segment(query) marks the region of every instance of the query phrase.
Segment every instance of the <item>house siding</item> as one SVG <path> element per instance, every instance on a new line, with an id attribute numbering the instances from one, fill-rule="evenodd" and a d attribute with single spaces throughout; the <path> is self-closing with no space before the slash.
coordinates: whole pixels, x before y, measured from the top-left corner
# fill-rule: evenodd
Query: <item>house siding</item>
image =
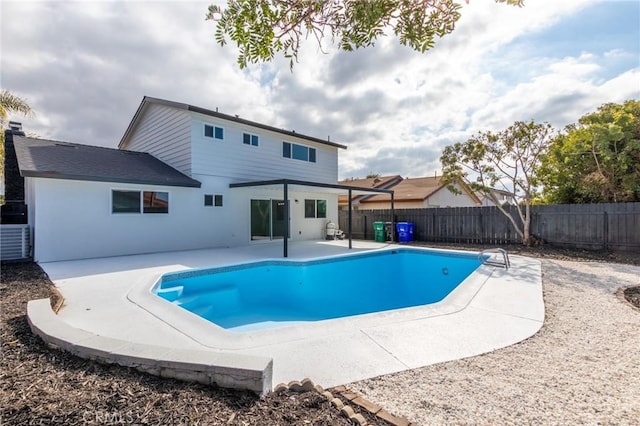
<path id="1" fill-rule="evenodd" d="M 192 172 L 194 176 L 199 175 L 216 176 L 229 178 L 234 182 L 280 179 L 293 179 L 335 184 L 337 180 L 338 164 L 338 148 L 308 141 L 301 138 L 290 137 L 258 128 L 194 113 L 191 123 L 192 156 Z M 316 149 L 316 163 L 282 157 L 282 145 L 283 141 L 304 145 Z M 224 128 L 224 140 L 204 137 L 203 127 L 205 123 Z M 243 132 L 259 135 L 259 147 L 243 144 Z"/>
<path id="2" fill-rule="evenodd" d="M 167 106 L 156 104 L 148 104 L 145 109 L 139 122 L 132 134 L 125 142 L 122 149 L 149 153 L 180 171 L 190 176 L 192 172 L 192 162 L 190 138 L 191 134 L 190 127 L 192 121 L 188 112 Z"/>
<path id="3" fill-rule="evenodd" d="M 452 192 L 445 187 L 442 188 L 430 196 L 427 200 L 428 204 L 423 207 L 430 207 L 434 206 L 439 207 L 473 207 L 478 205 L 474 201 L 462 188 L 458 183 L 453 186 L 459 191 L 463 192 L 460 194 L 456 194 Z"/>

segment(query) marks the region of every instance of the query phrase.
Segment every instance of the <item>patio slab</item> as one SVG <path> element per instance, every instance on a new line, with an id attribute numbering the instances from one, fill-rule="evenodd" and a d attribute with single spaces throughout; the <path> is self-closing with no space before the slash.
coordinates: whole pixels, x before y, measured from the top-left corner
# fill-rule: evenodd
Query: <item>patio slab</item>
<path id="1" fill-rule="evenodd" d="M 212 324 L 204 326 L 219 329 L 209 333 L 192 333 L 163 321 L 158 313 L 140 306 L 130 295 L 138 289 L 153 282 L 163 273 L 271 258 L 277 259 L 282 257 L 282 244 L 270 243 L 238 248 L 200 250 L 62 262 L 42 263 L 42 267 L 64 296 L 66 302 L 56 318 L 71 327 L 106 338 L 178 350 L 190 350 L 253 357 L 266 357 L 273 360 L 272 385 L 308 377 L 323 386 L 327 387 L 430 364 L 480 354 L 521 341 L 538 331 L 544 320 L 540 261 L 512 255 L 510 270 L 484 266 L 482 278 L 466 288 L 464 297 L 457 293 L 432 307 L 409 308 L 401 311 L 324 321 L 319 325 L 315 324 L 286 327 L 296 333 L 296 338 L 279 340 L 273 336 L 235 347 L 215 346 L 216 339 L 208 339 L 202 334 L 215 334 L 222 329 Z M 354 241 L 353 250 L 349 250 L 345 241 L 290 242 L 289 259 L 308 259 L 351 252 L 381 249 L 390 245 L 364 241 Z"/>

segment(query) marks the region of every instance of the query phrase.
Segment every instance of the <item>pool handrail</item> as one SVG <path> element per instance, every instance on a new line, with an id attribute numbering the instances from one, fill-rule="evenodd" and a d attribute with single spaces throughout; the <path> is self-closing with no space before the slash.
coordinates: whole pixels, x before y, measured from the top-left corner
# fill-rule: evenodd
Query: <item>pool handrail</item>
<path id="1" fill-rule="evenodd" d="M 484 264 L 493 266 L 504 267 L 505 269 L 509 269 L 511 265 L 507 251 L 501 248 L 492 248 L 490 249 L 486 249 L 481 251 L 478 256 L 479 260 Z M 498 254 L 502 255 L 502 261 L 498 258 L 490 256 L 486 257 L 487 254 Z"/>

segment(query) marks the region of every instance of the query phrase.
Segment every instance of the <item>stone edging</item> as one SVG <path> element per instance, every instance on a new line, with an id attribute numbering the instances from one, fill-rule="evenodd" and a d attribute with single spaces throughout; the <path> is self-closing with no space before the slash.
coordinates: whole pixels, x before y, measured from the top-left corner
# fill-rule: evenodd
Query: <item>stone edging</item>
<path id="1" fill-rule="evenodd" d="M 367 421 L 362 414 L 356 413 L 349 404 L 345 404 L 341 398 L 335 396 L 334 393 L 340 395 L 352 403 L 367 411 L 373 416 L 385 421 L 393 426 L 410 426 L 412 425 L 406 418 L 394 416 L 379 406 L 370 402 L 357 394 L 349 390 L 343 385 L 331 388 L 331 391 L 323 389 L 320 385 L 315 385 L 310 379 L 306 378 L 300 382 L 292 381 L 287 384 L 281 383 L 275 387 L 273 392 L 276 393 L 287 390 L 292 392 L 299 393 L 314 391 L 322 395 L 337 409 L 355 425 L 362 426 L 368 425 Z"/>

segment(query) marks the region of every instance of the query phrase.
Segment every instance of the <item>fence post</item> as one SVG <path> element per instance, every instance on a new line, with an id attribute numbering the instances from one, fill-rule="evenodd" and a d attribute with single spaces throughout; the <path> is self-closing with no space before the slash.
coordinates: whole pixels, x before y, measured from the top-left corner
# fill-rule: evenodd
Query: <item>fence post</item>
<path id="1" fill-rule="evenodd" d="M 604 238 L 603 246 L 604 250 L 608 250 L 608 233 L 609 235 L 608 228 L 608 215 L 607 211 L 603 211 L 603 222 L 604 220 L 603 227 L 603 240 Z"/>
<path id="2" fill-rule="evenodd" d="M 367 216 L 365 215 L 363 215 L 364 231 L 364 240 L 365 240 L 369 239 L 367 237 Z"/>

